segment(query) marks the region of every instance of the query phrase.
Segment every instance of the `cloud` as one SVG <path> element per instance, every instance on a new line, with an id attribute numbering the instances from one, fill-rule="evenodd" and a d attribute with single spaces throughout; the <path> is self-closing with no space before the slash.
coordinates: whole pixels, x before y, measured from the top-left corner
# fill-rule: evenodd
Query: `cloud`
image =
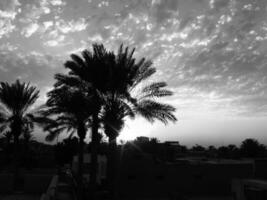
<path id="1" fill-rule="evenodd" d="M 184 96 L 177 96 L 176 100 L 180 98 L 184 101 L 190 99 L 185 106 L 191 107 L 201 99 L 202 104 L 211 110 L 227 104 L 227 110 L 233 110 L 236 114 L 238 109 L 243 112 L 253 107 L 256 113 L 258 112 L 253 103 L 267 112 L 264 102 L 267 74 L 266 64 L 267 60 L 267 37 L 266 10 L 267 2 L 263 0 L 183 0 L 140 0 L 136 1 L 126 0 L 102 1 L 98 0 L 90 1 L 81 0 L 76 2 L 56 0 L 51 1 L 45 0 L 30 0 L 21 2 L 15 8 L 5 9 L 17 14 L 7 15 L 9 23 L 0 23 L 4 28 L 0 29 L 0 37 L 13 31 L 23 32 L 23 36 L 35 39 L 36 45 L 27 42 L 27 38 L 20 38 L 16 41 L 22 46 L 15 50 L 19 51 L 21 47 L 32 50 L 41 49 L 42 53 L 52 52 L 63 55 L 89 46 L 95 42 L 103 42 L 107 48 L 115 51 L 122 42 L 131 47 L 136 47 L 136 57 L 145 57 L 153 60 L 155 68 L 159 69 L 153 80 L 166 80 L 175 91 L 183 90 Z M 257 100 L 259 93 L 263 96 Z M 22 9 L 18 14 L 18 7 Z M 1 69 L 7 69 L 3 65 Z M 11 41 L 10 45 L 15 45 Z"/>
<path id="2" fill-rule="evenodd" d="M 51 21 L 47 21 L 43 23 L 44 27 L 44 31 L 43 32 L 47 31 L 47 34 L 43 34 L 42 37 L 44 40 L 44 45 L 52 47 L 60 46 L 64 46 L 72 43 L 75 40 L 70 35 L 85 30 L 87 26 L 86 20 L 83 18 L 79 18 L 78 20 L 74 20 L 68 21 L 68 22 L 62 19 L 59 20 L 54 23 Z M 65 39 L 68 38 L 68 41 Z"/>
<path id="3" fill-rule="evenodd" d="M 23 1 L 21 5 L 21 12 L 19 21 L 22 23 L 27 23 L 36 22 L 41 19 L 44 18 L 49 15 L 54 14 L 52 15 L 57 15 L 61 13 L 62 11 L 62 6 L 63 8 L 66 4 L 66 2 L 61 0 L 30 0 L 28 1 Z"/>
<path id="4" fill-rule="evenodd" d="M 15 25 L 13 24 L 13 20 L 14 20 L 17 14 L 17 7 L 21 5 L 20 4 L 17 0 L 4 0 L 0 2 L 0 40 L 3 36 L 7 36 L 8 37 L 11 32 L 15 29 Z"/>
<path id="5" fill-rule="evenodd" d="M 228 6 L 231 1 L 232 0 L 210 0 L 210 5 L 211 9 L 213 9 L 217 11 L 219 11 L 219 10 L 224 8 Z"/>
<path id="6" fill-rule="evenodd" d="M 81 18 L 77 20 L 72 20 L 67 22 L 62 19 L 56 22 L 55 25 L 59 31 L 60 31 L 65 34 L 67 33 L 74 32 L 78 32 L 86 29 L 87 25 L 85 18 Z"/>
<path id="7" fill-rule="evenodd" d="M 20 4 L 18 0 L 2 0 L 0 3 L 0 18 L 4 18 L 15 19 L 17 13 L 16 10 L 17 7 L 21 5 Z"/>
<path id="8" fill-rule="evenodd" d="M 28 38 L 29 37 L 33 34 L 38 30 L 39 26 L 37 23 L 32 23 L 26 27 L 22 30 L 21 34 Z"/>
<path id="9" fill-rule="evenodd" d="M 51 10 L 47 1 L 46 0 L 36 1 L 37 0 L 32 0 L 32 2 L 30 3 L 26 3 L 22 5 L 22 9 L 23 9 L 22 15 L 20 19 L 21 22 L 26 23 L 32 22 L 37 20 L 41 18 L 44 15 L 50 14 Z"/>
<path id="10" fill-rule="evenodd" d="M 65 2 L 61 0 L 50 0 L 49 3 L 54 6 L 59 6 L 66 5 L 66 2 Z"/>
<path id="11" fill-rule="evenodd" d="M 0 38 L 2 38 L 4 36 L 8 37 L 9 36 L 8 34 L 12 32 L 15 28 L 15 24 L 14 26 L 11 21 L 7 20 L 0 20 Z"/>
<path id="12" fill-rule="evenodd" d="M 179 1 L 175 0 L 158 0 L 156 1 L 152 1 L 152 6 L 153 11 L 152 11 L 156 19 L 156 21 L 158 24 L 162 24 L 163 23 L 168 19 L 174 16 L 176 15 L 174 14 L 178 14 L 178 7 Z"/>
<path id="13" fill-rule="evenodd" d="M 54 82 L 53 75 L 57 72 L 66 70 L 61 66 L 68 54 L 79 52 L 86 48 L 90 48 L 92 43 L 101 42 L 110 50 L 117 50 L 121 43 L 131 47 L 136 47 L 135 57 L 138 59 L 144 57 L 153 61 L 153 65 L 157 68 L 157 73 L 153 76 L 151 81 L 166 81 L 174 95 L 163 100 L 177 108 L 177 116 L 181 123 L 177 122 L 177 126 L 169 126 L 167 138 L 171 135 L 176 138 L 178 133 L 192 136 L 193 131 L 199 132 L 205 126 L 202 132 L 209 132 L 211 136 L 215 132 L 219 132 L 214 138 L 224 137 L 224 130 L 219 131 L 216 122 L 228 118 L 234 119 L 247 117 L 255 120 L 261 117 L 266 121 L 267 105 L 267 96 L 266 92 L 267 84 L 267 45 L 266 0 L 122 0 L 107 1 L 97 0 L 5 0 L 0 0 L 0 80 L 13 82 L 17 77 L 38 86 L 41 91 L 40 103 L 45 101 L 45 93 L 50 89 Z M 161 133 L 163 128 L 158 126 L 154 129 Z M 219 129 L 226 126 L 222 123 Z"/>
<path id="14" fill-rule="evenodd" d="M 53 81 L 53 76 L 55 72 L 62 70 L 57 66 L 62 66 L 62 62 L 56 58 L 51 56 L 33 52 L 29 54 L 23 54 L 8 50 L 1 50 L 0 53 L 1 66 L 0 71 L 0 80 L 5 81 L 12 82 L 19 78 L 20 78 L 24 81 L 29 82 L 29 80 L 32 84 L 36 84 L 40 88 L 47 86 L 51 86 Z"/>
<path id="15" fill-rule="evenodd" d="M 66 43 L 63 43 L 65 39 L 65 36 L 63 35 L 61 35 L 56 38 L 52 40 L 46 41 L 44 44 L 48 46 L 53 47 L 57 46 L 66 45 Z"/>
<path id="16" fill-rule="evenodd" d="M 14 45 L 9 43 L 9 42 L 5 43 L 4 43 L 0 45 L 0 51 L 13 51 L 17 49 L 18 49 L 18 47 Z"/>

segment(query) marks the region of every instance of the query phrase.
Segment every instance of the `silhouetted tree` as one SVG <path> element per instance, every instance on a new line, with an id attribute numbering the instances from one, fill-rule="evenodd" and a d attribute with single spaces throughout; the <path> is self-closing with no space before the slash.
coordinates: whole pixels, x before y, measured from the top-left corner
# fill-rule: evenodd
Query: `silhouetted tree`
<path id="1" fill-rule="evenodd" d="M 230 158 L 235 159 L 240 157 L 240 153 L 239 148 L 235 145 L 231 144 L 229 145 L 228 146 L 228 150 L 229 154 L 228 152 Z"/>
<path id="2" fill-rule="evenodd" d="M 106 50 L 103 45 L 99 45 L 95 44 L 93 47 L 93 51 L 85 50 L 82 53 L 82 57 L 74 54 L 71 55 L 71 59 L 65 63 L 65 67 L 69 70 L 68 74 L 56 74 L 57 81 L 56 86 L 60 86 L 64 85 L 72 88 L 76 88 L 83 91 L 86 91 L 86 93 L 91 95 L 91 99 L 93 102 L 92 123 L 91 130 L 92 134 L 91 141 L 92 139 L 91 158 L 90 181 L 91 189 L 91 196 L 92 200 L 94 197 L 96 186 L 97 159 L 98 134 L 99 124 L 100 126 L 99 116 L 104 100 L 103 96 L 108 92 L 112 90 L 120 91 L 115 86 L 111 84 L 111 71 L 112 61 L 114 61 L 114 55 Z M 116 85 L 119 87 L 121 85 Z"/>
<path id="3" fill-rule="evenodd" d="M 200 145 L 197 144 L 193 146 L 192 149 L 194 151 L 200 152 L 204 152 L 206 150 L 205 147 L 204 147 Z"/>
<path id="4" fill-rule="evenodd" d="M 221 146 L 217 149 L 217 153 L 219 158 L 235 159 L 236 159 L 240 157 L 240 151 L 238 147 L 235 145 L 231 144 L 227 146 Z"/>
<path id="5" fill-rule="evenodd" d="M 208 151 L 216 151 L 216 147 L 212 145 L 208 146 Z"/>
<path id="6" fill-rule="evenodd" d="M 266 147 L 258 142 L 256 139 L 249 138 L 245 140 L 241 143 L 240 149 L 242 156 L 251 157 L 258 157 L 263 156 L 266 150 Z"/>
<path id="7" fill-rule="evenodd" d="M 114 185 L 114 176 L 116 176 L 116 140 L 122 128 L 123 128 L 126 117 L 134 118 L 136 114 L 139 115 L 151 122 L 158 120 L 166 124 L 169 120 L 175 122 L 176 118 L 173 114 L 175 108 L 167 104 L 163 104 L 156 101 L 157 98 L 164 97 L 172 95 L 172 92 L 166 89 L 167 84 L 163 82 L 146 83 L 148 84 L 142 87 L 140 86 L 155 73 L 156 69 L 152 66 L 152 62 L 148 61 L 144 58 L 137 62 L 133 56 L 134 49 L 130 51 L 121 45 L 117 54 L 113 62 L 115 66 L 112 70 L 113 71 L 112 85 L 120 85 L 126 95 L 121 95 L 121 90 L 118 91 L 115 89 L 106 95 L 106 102 L 103 108 L 103 119 L 105 134 L 108 136 L 109 140 L 110 149 L 108 163 L 108 177 L 110 181 L 110 185 Z"/>
<path id="8" fill-rule="evenodd" d="M 186 152 L 187 154 L 188 150 L 187 146 L 184 145 L 180 145 L 180 149 L 181 153 L 185 154 Z"/>
<path id="9" fill-rule="evenodd" d="M 221 158 L 229 158 L 229 151 L 228 147 L 224 146 L 220 146 L 217 150 L 218 154 L 218 157 Z"/>
<path id="10" fill-rule="evenodd" d="M 31 109 L 33 105 L 38 98 L 39 92 L 34 86 L 30 86 L 30 84 L 22 83 L 18 80 L 11 84 L 4 82 L 0 82 L 0 132 L 4 133 L 9 130 L 14 138 L 15 154 L 15 173 L 17 177 L 18 173 L 18 153 L 19 137 L 23 132 L 23 130 L 29 129 L 33 129 L 35 123 L 39 123 L 39 124 L 43 122 L 43 118 L 38 116 L 36 110 Z"/>
<path id="11" fill-rule="evenodd" d="M 76 132 L 79 138 L 79 157 L 78 168 L 79 186 L 82 186 L 83 167 L 84 141 L 87 131 L 91 124 L 91 116 L 94 104 L 92 104 L 91 97 L 84 92 L 80 89 L 68 87 L 65 85 L 57 85 L 57 82 L 52 90 L 48 94 L 48 99 L 46 103 L 46 107 L 43 108 L 42 113 L 45 116 L 54 120 L 46 126 L 45 130 L 50 131 L 46 138 L 47 141 L 51 141 L 58 137 L 58 135 L 64 131 L 68 132 L 72 135 Z"/>
<path id="12" fill-rule="evenodd" d="M 93 100 L 94 108 L 92 115 L 92 146 L 91 150 L 92 158 L 90 178 L 92 188 L 95 188 L 96 178 L 97 150 L 97 137 L 100 124 L 100 117 L 102 113 L 103 121 L 110 121 L 110 127 L 108 127 L 108 123 L 104 123 L 107 135 L 111 137 L 110 141 L 114 141 L 119 133 L 117 133 L 123 126 L 123 121 L 125 116 L 133 116 L 134 113 L 138 113 L 145 117 L 152 122 L 157 118 L 165 123 L 169 120 L 175 121 L 176 119 L 172 113 L 175 109 L 171 106 L 152 101 L 154 97 L 158 97 L 171 95 L 173 93 L 163 89 L 167 85 L 163 82 L 151 84 L 143 88 L 140 98 L 132 95 L 132 90 L 145 80 L 155 73 L 156 69 L 151 67 L 151 62 L 144 59 L 142 59 L 137 63 L 133 57 L 134 49 L 128 54 L 128 48 L 124 49 L 122 45 L 117 56 L 112 52 L 107 52 L 103 45 L 94 44 L 92 52 L 87 50 L 82 52 L 82 58 L 76 55 L 71 55 L 71 60 L 65 63 L 65 67 L 70 70 L 67 75 L 59 74 L 56 75 L 57 85 L 65 85 L 69 87 L 84 88 L 91 96 Z M 112 120 L 109 113 L 114 113 L 114 110 L 118 111 Z"/>

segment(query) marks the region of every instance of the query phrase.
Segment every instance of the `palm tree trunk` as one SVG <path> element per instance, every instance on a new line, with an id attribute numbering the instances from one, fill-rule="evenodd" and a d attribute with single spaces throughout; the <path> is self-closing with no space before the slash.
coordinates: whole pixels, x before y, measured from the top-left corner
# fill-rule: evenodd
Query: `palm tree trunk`
<path id="1" fill-rule="evenodd" d="M 95 200 L 95 196 L 97 185 L 97 156 L 98 138 L 98 131 L 99 123 L 98 112 L 97 112 L 93 114 L 92 119 L 92 133 L 91 150 L 91 160 L 90 177 L 91 197 L 91 199 Z"/>
<path id="2" fill-rule="evenodd" d="M 83 151 L 84 147 L 84 143 L 83 139 L 80 138 L 79 141 L 79 148 L 78 163 L 78 175 L 80 180 L 82 181 L 83 175 L 83 169 L 84 157 L 84 153 Z"/>
<path id="3" fill-rule="evenodd" d="M 19 183 L 19 139 L 18 135 L 15 135 L 14 138 L 14 180 L 15 188 L 17 188 Z"/>
<path id="4" fill-rule="evenodd" d="M 80 200 L 83 199 L 84 199 L 83 184 L 83 173 L 84 155 L 84 140 L 86 133 L 85 127 L 83 123 L 81 123 L 78 128 L 79 144 L 78 161 L 78 194 Z"/>
<path id="5" fill-rule="evenodd" d="M 112 195 L 113 199 L 115 199 L 116 188 L 117 170 L 118 165 L 117 152 L 117 146 L 116 137 L 109 137 L 109 149 L 108 156 L 107 171 L 107 175 L 109 187 L 109 189 Z"/>
<path id="6" fill-rule="evenodd" d="M 6 163 L 10 164 L 8 163 L 10 163 L 10 158 L 11 144 L 10 146 L 11 141 L 10 143 L 11 140 L 10 136 L 7 136 L 6 140 L 7 138 L 7 142 L 5 152 L 5 157 Z"/>

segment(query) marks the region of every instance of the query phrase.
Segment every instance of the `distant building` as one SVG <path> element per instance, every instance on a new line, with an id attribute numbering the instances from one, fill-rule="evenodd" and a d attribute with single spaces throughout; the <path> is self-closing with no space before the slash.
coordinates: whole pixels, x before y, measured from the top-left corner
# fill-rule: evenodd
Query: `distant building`
<path id="1" fill-rule="evenodd" d="M 149 142 L 149 137 L 141 136 L 139 137 L 137 137 L 136 140 L 137 142 L 146 143 L 144 142 Z"/>
<path id="2" fill-rule="evenodd" d="M 164 144 L 168 146 L 179 147 L 180 147 L 180 145 L 179 141 L 165 141 Z"/>

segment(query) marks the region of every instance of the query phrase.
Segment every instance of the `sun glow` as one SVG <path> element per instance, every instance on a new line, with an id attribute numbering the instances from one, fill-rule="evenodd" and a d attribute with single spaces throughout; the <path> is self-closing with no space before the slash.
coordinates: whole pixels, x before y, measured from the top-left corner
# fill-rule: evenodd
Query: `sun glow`
<path id="1" fill-rule="evenodd" d="M 136 137 L 141 136 L 145 136 L 149 137 L 153 135 L 152 134 L 153 124 L 150 123 L 143 119 L 139 118 L 135 119 L 136 120 L 127 119 L 125 123 L 125 126 L 121 132 L 119 137 L 118 138 L 118 142 L 122 140 L 125 141 L 134 140 Z"/>

